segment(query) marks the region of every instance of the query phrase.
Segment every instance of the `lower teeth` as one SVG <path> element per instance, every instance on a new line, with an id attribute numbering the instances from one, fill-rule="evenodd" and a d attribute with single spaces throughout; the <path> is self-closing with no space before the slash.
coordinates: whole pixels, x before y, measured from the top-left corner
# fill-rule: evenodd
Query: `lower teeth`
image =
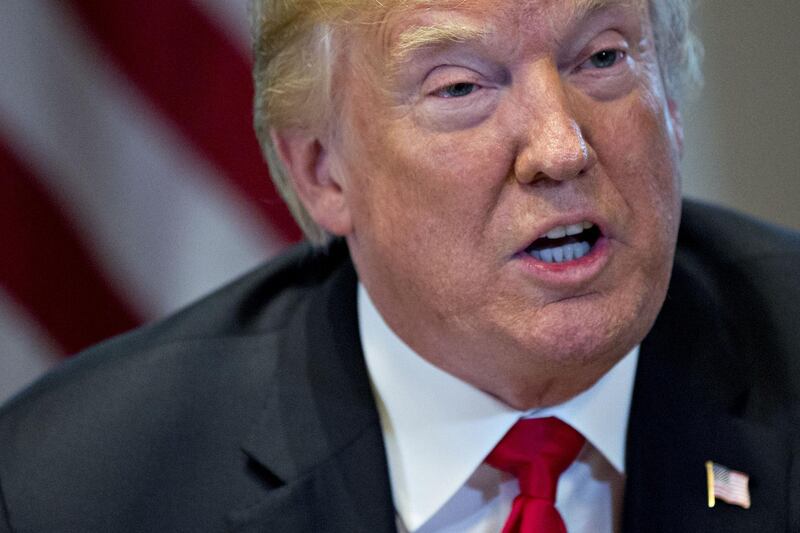
<path id="1" fill-rule="evenodd" d="M 591 250 L 591 246 L 588 242 L 571 243 L 556 247 L 550 248 L 545 248 L 541 250 L 533 250 L 530 252 L 533 257 L 544 262 L 553 263 L 561 263 L 579 259 L 587 254 Z"/>

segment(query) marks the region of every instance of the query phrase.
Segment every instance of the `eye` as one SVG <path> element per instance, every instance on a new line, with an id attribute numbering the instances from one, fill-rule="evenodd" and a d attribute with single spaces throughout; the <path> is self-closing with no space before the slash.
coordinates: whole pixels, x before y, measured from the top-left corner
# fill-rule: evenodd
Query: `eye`
<path id="1" fill-rule="evenodd" d="M 625 52 L 613 49 L 606 49 L 608 50 L 603 50 L 592 55 L 589 60 L 592 67 L 602 69 L 609 68 L 613 66 L 625 56 Z"/>
<path id="2" fill-rule="evenodd" d="M 456 98 L 468 96 L 478 89 L 478 84 L 467 82 L 460 82 L 458 83 L 450 84 L 434 92 L 434 95 L 444 98 Z"/>

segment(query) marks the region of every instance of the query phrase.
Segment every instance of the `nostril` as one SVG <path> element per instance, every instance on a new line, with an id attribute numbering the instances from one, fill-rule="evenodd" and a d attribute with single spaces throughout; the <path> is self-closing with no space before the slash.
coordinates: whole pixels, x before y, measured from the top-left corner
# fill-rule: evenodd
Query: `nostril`
<path id="1" fill-rule="evenodd" d="M 521 145 L 514 164 L 514 178 L 521 184 L 531 184 L 550 181 L 560 182 L 587 175 L 597 160 L 596 153 L 589 144 L 579 124 L 571 118 L 560 116 L 530 133 Z"/>

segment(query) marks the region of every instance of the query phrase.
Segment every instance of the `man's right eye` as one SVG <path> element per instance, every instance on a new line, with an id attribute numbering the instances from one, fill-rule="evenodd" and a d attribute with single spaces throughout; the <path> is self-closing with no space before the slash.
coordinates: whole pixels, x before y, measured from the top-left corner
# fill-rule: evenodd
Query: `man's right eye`
<path id="1" fill-rule="evenodd" d="M 626 55 L 623 51 L 611 49 L 603 50 L 592 55 L 589 61 L 593 67 L 601 69 L 605 68 L 609 68 L 615 65 L 620 60 Z"/>
<path id="2" fill-rule="evenodd" d="M 478 84 L 467 82 L 459 82 L 444 87 L 436 91 L 433 95 L 445 98 L 455 98 L 467 96 L 478 89 Z"/>

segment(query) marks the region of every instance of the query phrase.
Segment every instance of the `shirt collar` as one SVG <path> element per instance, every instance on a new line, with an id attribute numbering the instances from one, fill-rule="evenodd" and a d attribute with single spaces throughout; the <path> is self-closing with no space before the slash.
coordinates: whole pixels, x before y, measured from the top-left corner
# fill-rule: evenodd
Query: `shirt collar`
<path id="1" fill-rule="evenodd" d="M 370 299 L 364 287 L 358 283 L 358 309 L 360 336 L 367 366 L 378 403 L 395 506 L 406 527 L 412 531 L 422 525 L 440 509 L 468 479 L 512 425 L 521 417 L 557 416 L 582 433 L 620 473 L 624 473 L 625 443 L 629 410 L 638 355 L 638 345 L 588 390 L 560 405 L 528 412 L 521 412 L 431 364 L 414 352 L 388 327 Z"/>

